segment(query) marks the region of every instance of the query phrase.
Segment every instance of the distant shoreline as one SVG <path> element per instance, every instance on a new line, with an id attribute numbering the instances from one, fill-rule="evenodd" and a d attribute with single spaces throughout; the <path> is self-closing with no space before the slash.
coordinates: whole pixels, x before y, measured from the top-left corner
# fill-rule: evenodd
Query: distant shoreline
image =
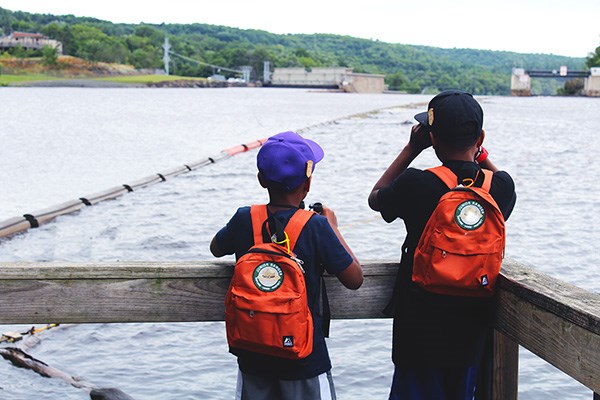
<path id="1" fill-rule="evenodd" d="M 70 88 L 160 88 L 223 88 L 229 86 L 224 82 L 214 82 L 198 80 L 186 80 L 188 79 L 166 81 L 148 82 L 144 83 L 136 82 L 123 82 L 107 80 L 88 79 L 84 78 L 70 79 L 46 80 L 20 82 L 6 85 L 5 87 L 32 87 L 55 88 L 61 87 Z"/>
<path id="2" fill-rule="evenodd" d="M 33 81 L 27 82 L 21 82 L 17 84 L 9 85 L 7 87 L 65 87 L 97 88 L 131 88 L 148 87 L 144 84 L 130 83 L 126 83 L 110 81 L 103 81 L 91 79 L 65 79 L 63 80 Z"/>

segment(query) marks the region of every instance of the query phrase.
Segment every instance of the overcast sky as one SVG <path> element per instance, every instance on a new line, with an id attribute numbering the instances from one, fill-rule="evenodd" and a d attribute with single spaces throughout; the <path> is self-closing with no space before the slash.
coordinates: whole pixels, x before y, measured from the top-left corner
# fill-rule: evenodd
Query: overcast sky
<path id="1" fill-rule="evenodd" d="M 114 22 L 135 23 L 203 23 L 250 29 L 258 29 L 276 33 L 332 33 L 395 43 L 425 45 L 448 48 L 469 48 L 513 51 L 524 53 L 541 53 L 583 57 L 600 45 L 600 0 L 411 0 L 371 0 L 367 1 L 309 0 L 290 2 L 279 0 L 171 0 L 162 2 L 150 0 L 0 0 L 0 7 L 15 11 L 61 15 L 68 14 L 93 17 Z"/>

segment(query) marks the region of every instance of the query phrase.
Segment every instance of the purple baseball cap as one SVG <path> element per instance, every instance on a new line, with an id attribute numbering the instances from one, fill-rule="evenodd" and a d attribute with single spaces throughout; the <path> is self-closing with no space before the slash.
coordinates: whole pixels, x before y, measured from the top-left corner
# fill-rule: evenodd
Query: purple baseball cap
<path id="1" fill-rule="evenodd" d="M 305 138 L 294 132 L 289 131 L 280 133 L 270 137 L 262 146 L 257 156 L 257 163 L 258 169 L 264 178 L 270 181 L 282 184 L 288 190 L 293 190 L 311 176 L 316 164 L 324 158 L 324 150 L 315 142 Z"/>

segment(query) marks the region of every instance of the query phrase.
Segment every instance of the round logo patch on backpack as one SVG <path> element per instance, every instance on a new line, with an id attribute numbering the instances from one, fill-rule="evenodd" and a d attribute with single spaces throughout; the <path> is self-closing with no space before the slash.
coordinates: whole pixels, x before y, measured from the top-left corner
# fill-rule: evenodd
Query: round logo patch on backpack
<path id="1" fill-rule="evenodd" d="M 283 281 L 284 277 L 282 269 L 276 264 L 272 262 L 266 262 L 257 266 L 254 271 L 253 276 L 253 281 L 256 287 L 260 290 L 266 292 L 272 292 L 278 289 L 281 285 Z"/>
<path id="2" fill-rule="evenodd" d="M 467 200 L 458 205 L 455 212 L 455 220 L 458 225 L 462 228 L 466 230 L 474 230 L 480 227 L 484 223 L 485 217 L 485 210 L 481 204 L 474 200 Z"/>

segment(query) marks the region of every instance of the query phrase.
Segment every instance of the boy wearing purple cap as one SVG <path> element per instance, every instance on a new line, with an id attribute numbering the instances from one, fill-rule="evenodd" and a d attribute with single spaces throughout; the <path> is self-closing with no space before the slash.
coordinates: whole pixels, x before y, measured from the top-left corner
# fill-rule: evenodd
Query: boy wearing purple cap
<path id="1" fill-rule="evenodd" d="M 334 212 L 324 205 L 322 213 L 313 215 L 305 225 L 294 247 L 294 254 L 303 261 L 308 300 L 314 323 L 313 349 L 310 355 L 300 360 L 285 359 L 236 349 L 239 368 L 236 398 L 244 400 L 299 399 L 335 399 L 335 393 L 331 372 L 331 364 L 323 333 L 323 317 L 319 311 L 321 306 L 319 297 L 321 276 L 324 271 L 336 275 L 343 285 L 351 289 L 357 289 L 362 285 L 363 278 L 361 266 L 337 228 L 337 220 Z M 257 154 L 258 179 L 261 186 L 267 189 L 269 197 L 266 211 L 284 226 L 298 209 L 309 191 L 315 166 L 324 156 L 323 150 L 317 143 L 292 132 L 283 132 L 269 138 Z M 238 260 L 254 243 L 250 207 L 241 207 L 226 225 L 211 239 L 210 250 L 215 257 L 234 254 Z"/>
<path id="2" fill-rule="evenodd" d="M 412 269 L 415 250 L 424 228 L 442 195 L 449 190 L 447 185 L 432 172 L 408 167 L 423 150 L 432 146 L 439 160 L 456 175 L 456 185 L 481 187 L 483 180 L 482 168 L 493 171 L 490 193 L 506 220 L 511 213 L 516 200 L 513 181 L 509 174 L 495 168 L 482 145 L 485 135 L 483 129 L 483 110 L 470 93 L 453 90 L 440 93 L 431 100 L 427 111 L 414 116 L 419 123 L 412 127 L 409 141 L 374 186 L 368 200 L 371 208 L 379 212 L 387 223 L 399 218 L 404 221 L 407 233 L 402 249 L 402 255 L 392 299 L 385 312 L 394 317 L 392 358 L 395 368 L 389 399 L 448 400 L 472 400 L 486 340 L 491 326 L 492 298 L 450 296 L 428 292 L 412 282 Z"/>

